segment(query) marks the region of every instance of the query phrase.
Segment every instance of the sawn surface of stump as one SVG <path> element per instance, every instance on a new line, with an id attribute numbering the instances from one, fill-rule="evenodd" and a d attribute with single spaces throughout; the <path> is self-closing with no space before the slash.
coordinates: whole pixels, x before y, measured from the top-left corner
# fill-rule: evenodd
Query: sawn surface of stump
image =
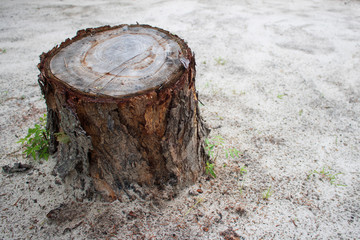
<path id="1" fill-rule="evenodd" d="M 198 106 L 198 101 L 195 86 L 195 59 L 190 49 L 182 39 L 163 30 L 145 25 L 122 25 L 113 27 L 108 26 L 92 29 L 80 30 L 73 39 L 68 39 L 58 47 L 41 55 L 39 83 L 46 100 L 48 111 L 48 127 L 51 138 L 50 148 L 53 153 L 57 151 L 57 162 L 55 170 L 63 179 L 68 181 L 73 187 L 87 190 L 88 194 L 99 191 L 106 200 L 119 199 L 124 192 L 130 197 L 133 192 L 143 198 L 151 198 L 160 193 L 169 198 L 173 197 L 178 190 L 195 182 L 203 172 L 206 155 L 204 150 L 203 141 L 209 131 L 203 125 Z"/>

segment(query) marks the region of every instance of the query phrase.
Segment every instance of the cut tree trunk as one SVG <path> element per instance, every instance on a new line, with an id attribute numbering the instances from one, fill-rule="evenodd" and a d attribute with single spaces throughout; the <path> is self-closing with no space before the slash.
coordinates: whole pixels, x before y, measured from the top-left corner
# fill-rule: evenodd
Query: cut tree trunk
<path id="1" fill-rule="evenodd" d="M 204 150 L 203 141 L 208 132 L 200 116 L 195 81 L 195 61 L 194 56 L 187 44 L 177 36 L 161 29 L 145 25 L 121 25 L 113 27 L 106 26 L 79 31 L 75 37 L 67 40 L 59 46 L 41 55 L 39 82 L 46 101 L 48 112 L 47 126 L 50 132 L 50 147 L 51 153 L 57 152 L 55 171 L 63 180 L 74 187 L 84 189 L 90 197 L 95 191 L 109 201 L 122 198 L 124 193 L 132 199 L 136 194 L 142 198 L 173 198 L 180 189 L 195 183 L 203 171 L 207 156 Z"/>

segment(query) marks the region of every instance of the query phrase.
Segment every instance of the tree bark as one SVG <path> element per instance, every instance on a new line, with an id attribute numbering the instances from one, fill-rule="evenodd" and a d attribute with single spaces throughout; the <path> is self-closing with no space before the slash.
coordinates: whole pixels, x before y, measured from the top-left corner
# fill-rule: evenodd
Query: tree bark
<path id="1" fill-rule="evenodd" d="M 143 25 L 122 25 L 113 27 L 106 26 L 79 31 L 75 37 L 67 40 L 47 53 L 43 53 L 38 67 L 40 71 L 39 83 L 46 101 L 48 112 L 47 126 L 50 132 L 50 149 L 52 153 L 57 152 L 55 172 L 75 188 L 85 189 L 88 195 L 97 192 L 107 200 L 112 201 L 121 198 L 124 193 L 131 198 L 138 196 L 144 199 L 157 197 L 170 199 L 176 195 L 179 190 L 194 183 L 203 172 L 207 156 L 204 150 L 203 141 L 209 132 L 204 124 L 199 112 L 197 93 L 195 87 L 195 61 L 194 56 L 187 44 L 177 36 L 161 29 Z"/>

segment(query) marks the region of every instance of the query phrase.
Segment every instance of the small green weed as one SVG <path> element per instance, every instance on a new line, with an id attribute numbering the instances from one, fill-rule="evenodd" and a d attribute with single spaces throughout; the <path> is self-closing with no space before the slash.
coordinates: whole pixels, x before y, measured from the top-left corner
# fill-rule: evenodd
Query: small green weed
<path id="1" fill-rule="evenodd" d="M 226 158 L 236 158 L 236 157 L 240 158 L 241 152 L 234 148 L 225 148 L 224 143 L 225 142 L 223 137 L 218 135 L 210 139 L 205 139 L 205 150 L 208 155 L 210 158 L 212 163 L 208 162 L 206 162 L 206 168 L 205 166 L 206 173 L 216 179 L 216 175 L 214 170 L 215 166 L 215 163 L 218 156 L 220 152 L 224 153 Z M 226 164 L 224 164 L 223 167 L 226 167 Z M 246 171 L 245 167 L 243 170 Z"/>
<path id="2" fill-rule="evenodd" d="M 302 108 L 299 112 L 299 116 L 302 116 L 303 112 L 303 110 Z"/>
<path id="3" fill-rule="evenodd" d="M 224 59 L 220 57 L 219 57 L 215 59 L 217 65 L 225 65 L 227 61 Z"/>
<path id="4" fill-rule="evenodd" d="M 214 154 L 214 150 L 215 146 L 212 142 L 211 143 L 209 139 L 205 139 L 205 150 L 210 157 L 213 158 Z"/>
<path id="5" fill-rule="evenodd" d="M 8 51 L 5 49 L 0 49 L 1 53 L 6 53 Z"/>
<path id="6" fill-rule="evenodd" d="M 341 184 L 337 183 L 337 176 L 344 173 L 338 172 L 340 173 L 335 173 L 335 172 L 330 169 L 332 168 L 328 168 L 326 171 L 324 166 L 321 171 L 314 170 L 310 171 L 308 175 L 307 174 L 307 179 L 310 179 L 310 177 L 316 174 L 318 174 L 322 180 L 323 179 L 324 179 L 330 182 L 331 185 L 338 186 L 348 186 L 344 184 Z"/>
<path id="7" fill-rule="evenodd" d="M 205 140 L 205 149 L 210 157 L 214 159 L 214 155 L 216 160 L 217 156 L 217 153 L 215 156 L 215 150 L 218 149 L 222 152 L 224 153 L 226 158 L 229 158 L 229 156 L 233 158 L 238 157 L 240 158 L 240 156 L 242 153 L 242 152 L 234 148 L 225 148 L 224 145 L 225 142 L 223 137 L 218 135 L 219 136 L 214 136 L 213 138 Z"/>
<path id="8" fill-rule="evenodd" d="M 219 146 L 224 144 L 225 141 L 223 137 L 219 135 L 216 136 L 215 137 L 214 135 L 213 140 L 215 144 L 215 146 Z"/>
<path id="9" fill-rule="evenodd" d="M 240 172 L 239 172 L 242 177 L 243 175 L 248 173 L 247 172 L 246 166 L 244 166 L 240 168 Z"/>
<path id="10" fill-rule="evenodd" d="M 207 174 L 213 177 L 214 178 L 216 178 L 216 175 L 214 171 L 215 166 L 214 163 L 209 163 L 207 160 L 205 170 L 206 170 L 206 174 Z"/>
<path id="11" fill-rule="evenodd" d="M 262 197 L 264 200 L 268 200 L 273 194 L 273 191 L 271 189 L 271 185 L 268 189 L 263 192 Z"/>
<path id="12" fill-rule="evenodd" d="M 49 133 L 46 129 L 46 114 L 44 114 L 44 116 L 39 119 L 40 123 L 39 124 L 35 124 L 34 128 L 30 128 L 28 129 L 28 133 L 25 138 L 20 139 L 17 143 L 21 143 L 26 148 L 24 152 L 22 152 L 28 156 L 32 156 L 34 160 L 39 159 L 43 159 L 48 160 L 49 154 Z"/>
<path id="13" fill-rule="evenodd" d="M 214 158 L 215 148 L 223 145 L 224 144 L 224 140 L 222 136 L 215 136 L 211 139 L 205 139 L 205 149 L 210 157 L 213 158 Z"/>
<path id="14" fill-rule="evenodd" d="M 238 172 L 238 178 L 239 182 L 238 184 L 238 188 L 240 192 L 240 195 L 242 195 L 244 187 L 244 185 L 246 177 L 247 171 L 246 166 L 244 166 L 240 168 Z M 242 175 L 242 179 L 240 182 L 240 178 Z"/>
<path id="15" fill-rule="evenodd" d="M 286 96 L 286 94 L 281 94 L 277 95 L 278 100 L 279 99 L 283 99 L 284 96 Z"/>
<path id="16" fill-rule="evenodd" d="M 240 155 L 243 153 L 238 150 L 234 148 L 228 148 L 230 149 L 225 149 L 225 155 L 227 159 L 230 155 L 233 158 L 237 157 L 240 158 Z"/>
<path id="17" fill-rule="evenodd" d="M 209 88 L 211 84 L 212 81 L 207 81 L 209 82 L 206 82 L 204 87 L 207 88 Z"/>

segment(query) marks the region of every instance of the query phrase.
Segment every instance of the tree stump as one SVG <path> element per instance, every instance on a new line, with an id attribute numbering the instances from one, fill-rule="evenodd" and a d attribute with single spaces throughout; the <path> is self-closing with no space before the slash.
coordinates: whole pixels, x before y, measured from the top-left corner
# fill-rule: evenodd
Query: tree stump
<path id="1" fill-rule="evenodd" d="M 195 85 L 195 63 L 194 54 L 182 39 L 164 30 L 146 25 L 121 25 L 112 27 L 109 26 L 80 30 L 74 38 L 68 39 L 60 45 L 41 55 L 38 67 L 40 71 L 39 83 L 47 105 L 47 127 L 50 132 L 50 147 L 51 153 L 57 152 L 55 171 L 65 182 L 69 182 L 75 188 L 81 188 L 89 194 L 97 192 L 107 200 L 113 201 L 120 198 L 124 193 L 131 197 L 133 192 L 143 198 L 152 198 L 162 194 L 168 198 L 174 197 L 179 190 L 195 182 L 202 173 L 207 156 L 204 150 L 203 141 L 209 132 L 201 119 Z"/>

